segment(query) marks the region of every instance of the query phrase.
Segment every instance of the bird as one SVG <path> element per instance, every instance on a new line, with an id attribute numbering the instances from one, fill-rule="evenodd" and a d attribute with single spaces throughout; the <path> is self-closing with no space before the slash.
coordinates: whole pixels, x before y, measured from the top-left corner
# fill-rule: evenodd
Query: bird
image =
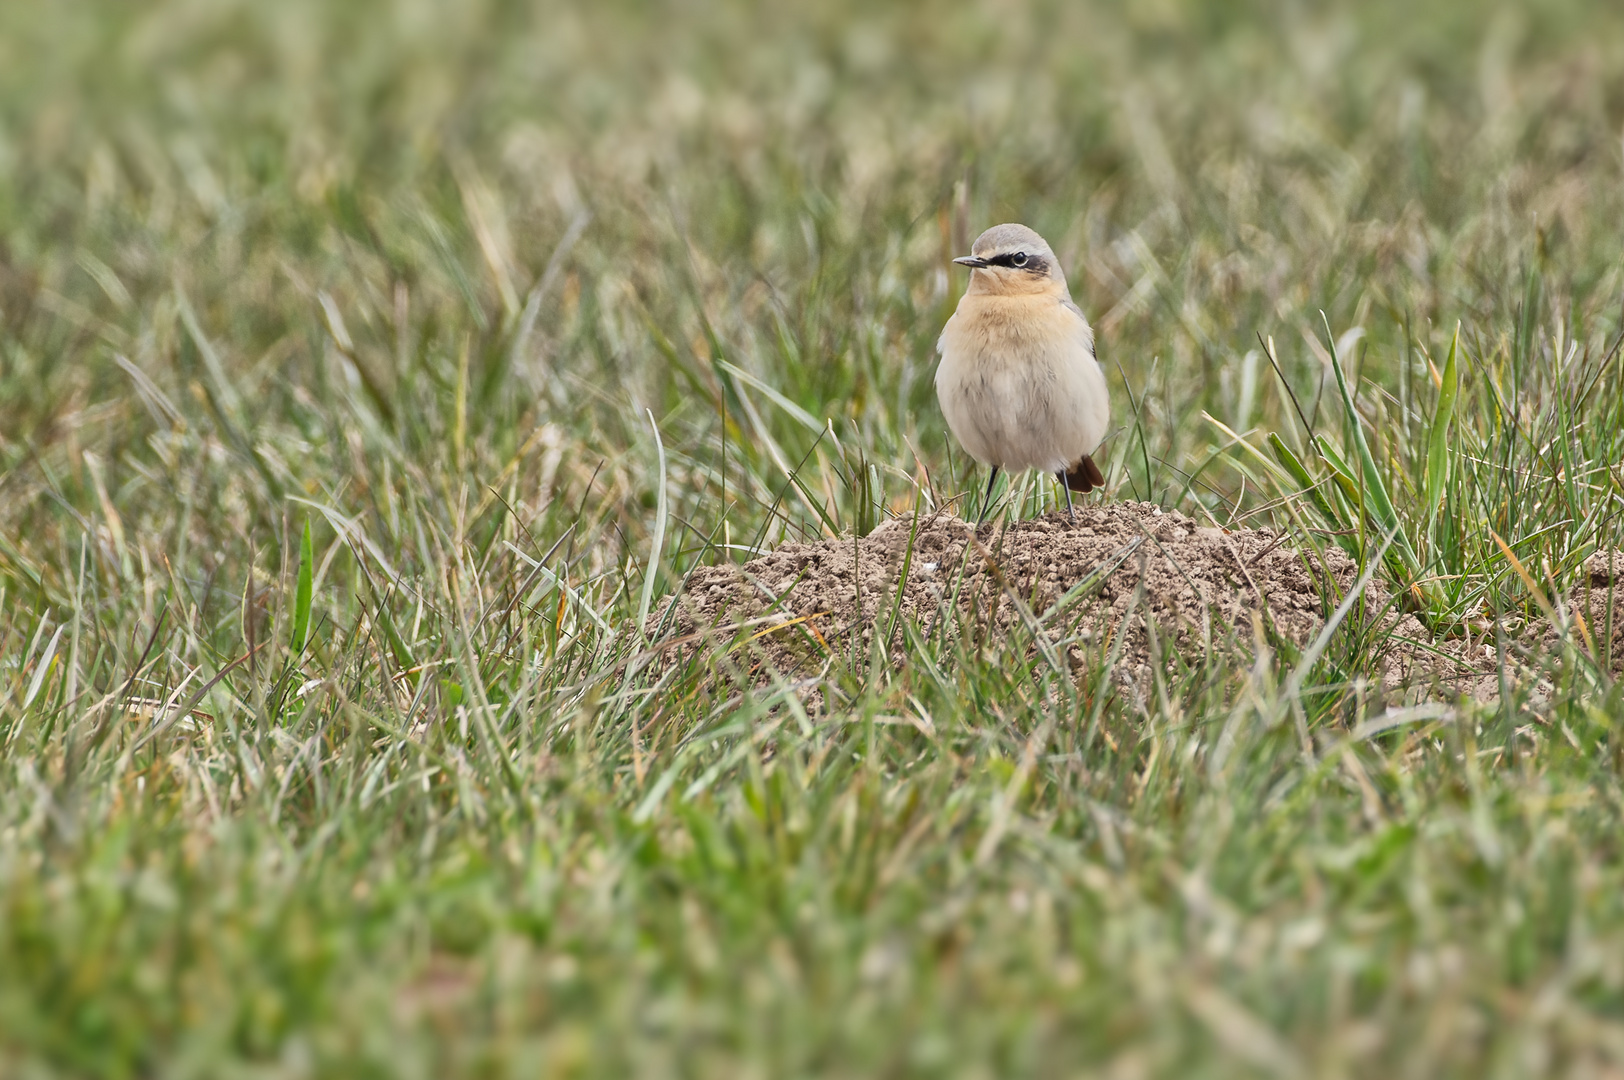
<path id="1" fill-rule="evenodd" d="M 1093 330 L 1070 294 L 1064 273 L 1050 245 L 1035 231 L 1019 223 L 991 226 L 975 240 L 970 254 L 952 260 L 971 269 L 970 285 L 938 338 L 939 363 L 935 378 L 938 399 L 951 434 L 976 461 L 992 466 L 980 520 L 984 520 L 998 472 L 1038 468 L 1055 474 L 1064 488 L 1071 522 L 1077 521 L 1070 494 L 1104 486 L 1104 478 L 1091 456 L 1103 441 L 1109 422 L 1108 386 L 1095 354 Z"/>

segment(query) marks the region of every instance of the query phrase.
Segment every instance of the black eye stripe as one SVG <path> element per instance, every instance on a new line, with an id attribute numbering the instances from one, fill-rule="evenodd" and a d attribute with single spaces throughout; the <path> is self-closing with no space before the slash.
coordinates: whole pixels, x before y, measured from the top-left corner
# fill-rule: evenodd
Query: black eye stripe
<path id="1" fill-rule="evenodd" d="M 1046 271 L 1046 262 L 1039 256 L 1023 252 L 1013 252 L 987 257 L 987 265 L 1016 269 L 1020 269 L 1030 272 Z M 1014 261 L 1017 255 L 1023 256 L 1023 261 L 1019 265 Z"/>

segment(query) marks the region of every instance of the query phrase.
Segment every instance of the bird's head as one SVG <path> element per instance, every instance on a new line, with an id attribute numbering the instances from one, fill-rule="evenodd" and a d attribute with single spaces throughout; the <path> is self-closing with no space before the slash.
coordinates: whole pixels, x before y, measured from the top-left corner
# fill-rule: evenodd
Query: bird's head
<path id="1" fill-rule="evenodd" d="M 972 246 L 972 254 L 952 260 L 972 269 L 970 291 L 1012 294 L 1053 292 L 1066 289 L 1065 277 L 1050 246 L 1038 233 L 1023 225 L 1011 223 L 994 226 L 980 235 Z"/>

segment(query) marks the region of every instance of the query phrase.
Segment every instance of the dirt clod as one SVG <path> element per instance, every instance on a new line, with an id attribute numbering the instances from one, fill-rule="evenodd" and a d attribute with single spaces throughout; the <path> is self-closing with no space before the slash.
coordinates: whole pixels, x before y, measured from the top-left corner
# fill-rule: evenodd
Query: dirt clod
<path id="1" fill-rule="evenodd" d="M 866 640 L 905 619 L 925 633 L 956 633 L 968 625 L 1003 631 L 1026 619 L 1050 631 L 1104 644 L 1117 627 L 1127 626 L 1119 660 L 1132 668 L 1148 661 L 1152 647 L 1145 620 L 1155 627 L 1158 648 L 1192 654 L 1225 640 L 1251 645 L 1259 636 L 1301 647 L 1322 624 L 1326 596 L 1339 596 L 1354 584 L 1358 567 L 1335 548 L 1321 557 L 1268 530 L 1223 530 L 1150 504 L 1120 503 L 1080 510 L 1074 525 L 1062 511 L 1009 525 L 973 526 L 950 514 L 890 519 L 867 537 L 787 544 L 743 565 L 724 564 L 694 571 L 671 627 L 677 635 L 749 623 L 767 660 L 781 669 L 798 669 L 835 649 L 849 649 L 854 635 Z M 898 597 L 897 583 L 907 561 L 907 579 Z"/>
<path id="2" fill-rule="evenodd" d="M 1285 662 L 1316 635 L 1329 611 L 1357 581 L 1358 565 L 1335 546 L 1316 553 L 1269 529 L 1221 529 L 1147 503 L 1118 503 L 1079 510 L 1074 524 L 1062 511 L 1008 525 L 974 526 L 948 513 L 888 520 L 866 537 L 787 544 L 742 565 L 724 564 L 694 570 L 679 598 L 664 601 L 654 617 L 667 643 L 746 639 L 750 661 L 787 673 L 817 671 L 834 655 L 863 656 L 875 633 L 899 637 L 907 623 L 924 635 L 1003 634 L 1023 624 L 1053 641 L 1066 640 L 1074 667 L 1114 650 L 1119 675 L 1142 684 L 1155 655 L 1193 660 L 1216 650 L 1249 657 L 1265 644 Z M 1395 606 L 1379 581 L 1372 581 L 1352 622 L 1376 620 L 1381 628 L 1380 670 L 1363 673 L 1389 690 L 1408 685 L 1486 698 L 1498 695 L 1501 655 L 1516 663 L 1559 646 L 1562 633 L 1573 634 L 1600 660 L 1624 665 L 1624 601 L 1611 621 L 1604 611 L 1624 577 L 1624 552 L 1591 556 L 1580 589 L 1564 601 L 1565 631 L 1544 620 L 1502 618 L 1498 638 L 1491 622 L 1479 619 L 1437 634 Z"/>

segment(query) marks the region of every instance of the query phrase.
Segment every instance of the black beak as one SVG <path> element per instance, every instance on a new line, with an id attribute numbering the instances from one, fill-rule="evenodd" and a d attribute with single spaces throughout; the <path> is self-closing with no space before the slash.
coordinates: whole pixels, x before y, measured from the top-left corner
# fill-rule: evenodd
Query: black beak
<path id="1" fill-rule="evenodd" d="M 967 256 L 959 257 L 952 260 L 954 263 L 973 268 L 983 268 L 991 264 L 985 258 L 973 256 Z"/>

